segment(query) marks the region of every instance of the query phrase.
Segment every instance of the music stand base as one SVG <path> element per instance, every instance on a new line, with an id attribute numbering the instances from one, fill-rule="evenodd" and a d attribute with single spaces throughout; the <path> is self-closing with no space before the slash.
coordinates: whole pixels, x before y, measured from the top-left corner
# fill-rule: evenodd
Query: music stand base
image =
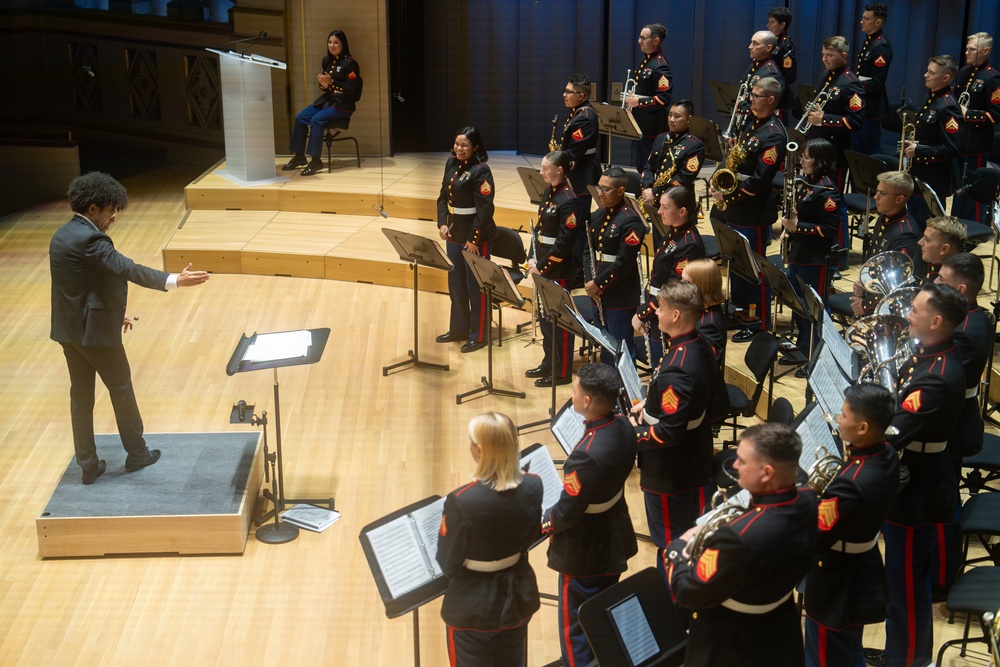
<path id="1" fill-rule="evenodd" d="M 481 378 L 483 386 L 461 394 L 456 395 L 456 404 L 462 404 L 463 400 L 483 392 L 493 395 L 497 395 L 523 399 L 526 398 L 526 393 L 500 389 L 496 388 L 488 381 L 486 375 Z"/>
<path id="2" fill-rule="evenodd" d="M 269 523 L 256 529 L 255 534 L 258 541 L 269 544 L 281 544 L 293 541 L 299 536 L 299 528 L 288 522 L 282 522 L 277 524 L 273 523 Z"/>
<path id="3" fill-rule="evenodd" d="M 383 376 L 387 376 L 391 370 L 408 366 L 412 364 L 415 368 L 425 368 L 433 370 L 438 370 L 449 371 L 449 364 L 439 364 L 421 361 L 412 349 L 408 353 L 409 358 L 403 361 L 383 367 L 382 370 Z"/>

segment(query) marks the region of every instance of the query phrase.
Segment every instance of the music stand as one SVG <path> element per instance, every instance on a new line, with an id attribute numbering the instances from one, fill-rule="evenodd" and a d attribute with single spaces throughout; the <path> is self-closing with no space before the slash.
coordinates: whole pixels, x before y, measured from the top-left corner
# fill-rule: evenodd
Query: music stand
<path id="1" fill-rule="evenodd" d="M 412 612 L 413 630 L 414 665 L 420 666 L 419 608 L 425 604 L 444 594 L 448 584 L 448 578 L 444 576 L 437 576 L 420 586 L 394 597 L 386 580 L 386 576 L 378 562 L 369 533 L 379 528 L 439 501 L 442 497 L 435 495 L 409 505 L 363 527 L 359 536 L 366 559 L 385 609 L 386 616 L 391 619 Z"/>
<path id="2" fill-rule="evenodd" d="M 254 333 L 249 337 L 242 335 L 226 367 L 226 375 L 231 376 L 239 372 L 273 369 L 273 385 L 275 420 L 277 473 L 275 487 L 278 493 L 276 498 L 267 488 L 261 493 L 273 503 L 274 508 L 254 521 L 259 527 L 256 536 L 260 541 L 271 544 L 280 544 L 294 540 L 298 536 L 299 528 L 288 522 L 278 522 L 262 527 L 262 523 L 284 511 L 286 504 L 327 504 L 330 510 L 335 510 L 334 498 L 318 499 L 286 499 L 284 489 L 278 367 L 314 364 L 320 360 L 331 332 L 330 327 L 290 332 Z M 262 358 L 255 360 L 247 358 L 252 345 L 265 342 L 269 336 L 275 339 L 299 335 L 304 336 L 305 332 L 309 334 L 310 342 L 301 356 L 281 358 Z"/>
<path id="3" fill-rule="evenodd" d="M 716 104 L 716 109 L 721 115 L 726 116 L 731 115 L 737 100 L 739 92 L 739 85 L 728 83 L 715 80 L 711 80 L 708 85 L 712 91 L 714 100 Z"/>
<path id="4" fill-rule="evenodd" d="M 798 84 L 796 87 L 798 94 L 800 105 L 804 111 L 816 96 L 816 90 L 811 84 Z"/>
<path id="5" fill-rule="evenodd" d="M 537 274 L 531 274 L 545 318 L 549 320 L 553 327 L 553 334 L 550 340 L 550 360 L 554 361 L 557 347 L 557 340 L 556 329 L 560 328 L 579 337 L 583 340 L 589 338 L 588 334 L 571 314 L 576 311 L 575 305 L 569 292 L 555 283 Z M 551 406 L 549 413 L 550 417 L 556 413 L 556 399 L 557 389 L 555 369 L 552 369 Z M 525 430 L 550 423 L 550 419 L 543 419 L 516 427 L 519 431 Z"/>
<path id="6" fill-rule="evenodd" d="M 854 191 L 859 193 L 864 191 L 866 198 L 866 209 L 863 224 L 858 226 L 859 234 L 862 240 L 862 257 L 869 257 L 871 250 L 871 240 L 872 236 L 870 228 L 873 199 L 878 183 L 878 175 L 891 169 L 884 162 L 867 155 L 848 149 L 843 152 L 848 166 Z"/>
<path id="7" fill-rule="evenodd" d="M 805 147 L 807 140 L 806 134 L 799 131 L 792 127 L 786 127 L 786 134 L 788 141 L 796 143 L 798 148 L 793 152 L 800 156 Z"/>
<path id="8" fill-rule="evenodd" d="M 580 623 L 600 665 L 619 665 L 633 667 L 679 667 L 683 663 L 687 633 L 661 574 L 654 567 L 649 567 L 607 588 L 582 604 L 579 611 Z M 624 641 L 618 627 L 626 626 L 633 638 L 640 627 L 646 639 L 652 639 L 648 650 L 642 652 L 631 642 Z"/>
<path id="9" fill-rule="evenodd" d="M 397 252 L 400 260 L 408 262 L 413 274 L 413 333 L 414 337 L 413 348 L 408 351 L 408 359 L 382 368 L 383 377 L 391 370 L 412 364 L 415 368 L 426 368 L 436 370 L 449 370 L 449 364 L 438 364 L 420 361 L 418 351 L 418 286 L 419 266 L 425 266 L 430 268 L 451 271 L 455 268 L 444 251 L 436 241 L 425 237 L 383 226 L 382 231 Z"/>
<path id="10" fill-rule="evenodd" d="M 839 414 L 843 404 L 845 390 L 852 383 L 842 370 L 837 362 L 829 345 L 825 343 L 820 345 L 813 358 L 807 382 L 814 394 L 817 402 L 824 413 L 832 415 Z"/>
<path id="11" fill-rule="evenodd" d="M 719 137 L 720 131 L 718 125 L 712 121 L 704 118 L 693 116 L 688 129 L 692 135 L 697 137 L 703 142 L 705 149 L 705 158 L 717 163 L 724 161 L 724 151 Z"/>
<path id="12" fill-rule="evenodd" d="M 547 193 L 549 186 L 543 179 L 538 170 L 523 166 L 516 167 L 516 171 L 519 176 L 532 204 L 538 205 L 543 201 L 543 196 Z"/>
<path id="13" fill-rule="evenodd" d="M 642 133 L 632 114 L 630 109 L 605 103 L 591 105 L 599 118 L 599 131 L 607 134 L 607 159 L 606 164 L 612 164 L 611 158 L 612 150 L 612 138 L 616 136 L 628 139 L 632 141 L 637 141 L 642 137 Z"/>
<path id="14" fill-rule="evenodd" d="M 812 315 L 792 286 L 787 274 L 771 262 L 755 252 L 754 257 L 763 272 L 764 277 L 771 289 L 774 306 L 772 313 L 777 311 L 777 304 L 781 303 L 788 306 L 793 313 L 807 320 L 811 324 L 816 325 Z M 777 336 L 777 318 L 772 316 L 772 332 L 779 341 L 779 350 L 783 357 L 790 360 L 794 364 L 793 368 L 779 375 L 777 380 L 808 362 L 808 357 L 802 354 L 787 338 Z"/>
<path id="15" fill-rule="evenodd" d="M 761 283 L 760 271 L 753 257 L 754 253 L 750 248 L 748 239 L 742 234 L 716 218 L 710 218 L 719 248 L 720 255 L 727 263 L 727 277 L 725 311 L 728 315 L 731 290 L 731 278 L 733 273 L 755 286 Z M 748 324 L 758 322 L 759 318 L 743 317 L 744 321 Z"/>
<path id="16" fill-rule="evenodd" d="M 485 317 L 490 318 L 495 297 L 519 307 L 523 306 L 524 302 L 507 272 L 491 261 L 463 249 L 463 255 L 481 290 L 487 297 Z M 493 355 L 492 324 L 488 318 L 486 327 L 488 358 L 488 375 L 481 378 L 483 386 L 457 395 L 456 403 L 461 404 L 465 398 L 484 392 L 491 394 L 525 399 L 526 393 L 495 388 L 493 384 Z"/>

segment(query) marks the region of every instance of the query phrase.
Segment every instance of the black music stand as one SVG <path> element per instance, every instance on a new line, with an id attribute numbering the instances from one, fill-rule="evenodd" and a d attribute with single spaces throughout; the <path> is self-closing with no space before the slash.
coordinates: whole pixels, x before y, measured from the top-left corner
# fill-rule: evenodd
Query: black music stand
<path id="1" fill-rule="evenodd" d="M 576 311 L 575 305 L 569 292 L 555 283 L 537 274 L 531 274 L 536 287 L 541 309 L 545 318 L 549 320 L 554 328 L 550 343 L 550 360 L 554 360 L 557 347 L 557 336 L 554 331 L 559 328 L 579 337 L 583 340 L 591 338 L 588 334 L 571 314 Z M 557 386 L 555 380 L 555 369 L 552 369 L 551 405 L 549 413 L 550 418 L 541 420 L 518 426 L 516 430 L 521 431 L 549 424 L 551 416 L 556 413 L 556 404 Z"/>
<path id="2" fill-rule="evenodd" d="M 630 109 L 605 103 L 591 105 L 599 118 L 599 131 L 607 134 L 607 159 L 606 164 L 612 164 L 611 158 L 612 154 L 612 138 L 617 136 L 633 141 L 637 141 L 642 137 L 642 133 L 632 114 Z"/>
<path id="3" fill-rule="evenodd" d="M 758 254 L 754 253 L 758 265 L 762 270 L 764 277 L 771 289 L 774 304 L 772 312 L 776 313 L 778 303 L 786 305 L 795 313 L 806 320 L 815 327 L 817 323 L 803 301 L 795 291 L 786 273 L 771 262 Z M 808 357 L 795 347 L 787 338 L 777 336 L 777 318 L 772 316 L 772 332 L 779 341 L 779 352 L 795 366 L 777 376 L 778 379 L 796 370 L 808 362 Z"/>
<path id="4" fill-rule="evenodd" d="M 237 373 L 268 369 L 273 369 L 273 384 L 276 440 L 276 453 L 277 469 L 275 487 L 277 491 L 276 497 L 267 488 L 261 493 L 273 503 L 273 509 L 258 518 L 255 522 L 259 528 L 256 535 L 260 541 L 272 544 L 280 544 L 294 540 L 299 535 L 298 527 L 290 523 L 277 521 L 273 524 L 261 526 L 268 519 L 281 513 L 288 504 L 327 504 L 330 510 L 335 510 L 334 498 L 318 499 L 286 499 L 283 480 L 283 468 L 278 371 L 280 367 L 314 364 L 320 360 L 331 332 L 330 328 L 307 329 L 312 338 L 303 356 L 255 361 L 246 358 L 250 346 L 256 343 L 264 337 L 300 333 L 298 332 L 278 332 L 267 334 L 254 333 L 249 337 L 242 335 L 226 367 L 226 374 L 231 376 Z"/>
<path id="5" fill-rule="evenodd" d="M 599 665 L 617 665 L 633 667 L 678 667 L 682 665 L 686 646 L 686 630 L 660 573 L 651 566 L 606 589 L 580 606 L 579 619 Z M 635 646 L 624 641 L 618 627 L 627 624 L 629 630 L 636 630 L 636 624 L 651 633 L 656 647 L 642 654 L 648 656 L 644 659 L 637 658 Z M 633 652 L 630 657 L 629 645 Z"/>
<path id="6" fill-rule="evenodd" d="M 521 166 L 516 168 L 516 171 L 519 176 L 532 204 L 537 206 L 541 203 L 549 188 L 548 184 L 544 180 L 538 170 L 527 167 Z"/>
<path id="7" fill-rule="evenodd" d="M 865 259 L 870 256 L 872 234 L 870 233 L 871 209 L 878 183 L 878 175 L 890 169 L 885 163 L 870 156 L 851 150 L 845 150 L 844 155 L 847 162 L 854 191 L 860 193 L 865 193 L 866 199 L 866 207 L 865 218 L 858 228 L 863 243 L 862 250 L 862 255 Z"/>
<path id="8" fill-rule="evenodd" d="M 692 135 L 697 137 L 703 142 L 705 149 L 705 158 L 717 163 L 724 161 L 724 153 L 722 145 L 720 141 L 720 129 L 715 123 L 707 119 L 695 116 L 690 119 L 689 131 Z"/>
<path id="9" fill-rule="evenodd" d="M 373 530 L 440 500 L 441 496 L 431 496 L 407 506 L 373 522 L 363 527 L 359 535 L 359 539 L 385 609 L 386 616 L 391 619 L 412 612 L 413 630 L 414 666 L 420 666 L 419 607 L 443 595 L 447 588 L 448 580 L 446 576 L 438 576 L 415 589 L 406 592 L 394 598 L 377 559 L 368 534 Z"/>
<path id="10" fill-rule="evenodd" d="M 463 255 L 480 288 L 487 296 L 485 317 L 490 318 L 495 297 L 519 307 L 523 306 L 524 302 L 507 272 L 491 261 L 463 249 Z M 493 355 L 492 324 L 488 319 L 486 328 L 488 356 L 488 375 L 481 378 L 483 386 L 457 395 L 456 403 L 461 404 L 465 398 L 484 392 L 491 394 L 525 399 L 526 393 L 495 388 L 493 382 Z"/>
<path id="11" fill-rule="evenodd" d="M 739 92 L 739 85 L 714 80 L 710 80 L 709 86 L 713 93 L 713 98 L 715 102 L 717 112 L 724 116 L 730 116 L 736 103 Z"/>
<path id="12" fill-rule="evenodd" d="M 805 147 L 807 140 L 806 134 L 803 133 L 797 130 L 793 127 L 786 127 L 786 134 L 788 142 L 797 144 L 797 149 L 793 152 L 797 154 L 796 157 L 800 156 Z"/>
<path id="13" fill-rule="evenodd" d="M 418 287 L 419 265 L 451 272 L 455 268 L 444 251 L 436 241 L 425 237 L 386 227 L 382 227 L 382 231 L 397 252 L 400 260 L 408 262 L 413 274 L 413 330 L 414 336 L 413 349 L 408 351 L 409 359 L 387 366 L 383 366 L 382 372 L 385 377 L 391 370 L 412 364 L 415 368 L 426 368 L 436 370 L 449 370 L 449 364 L 438 364 L 420 361 L 418 351 Z"/>
<path id="14" fill-rule="evenodd" d="M 816 96 L 816 90 L 811 84 L 803 84 L 799 83 L 796 87 L 801 106 L 804 111 Z"/>
<path id="15" fill-rule="evenodd" d="M 828 344 L 824 343 L 819 346 L 810 363 L 810 369 L 807 382 L 814 394 L 817 402 L 824 413 L 832 415 L 839 414 L 843 405 L 845 389 L 850 386 L 851 381 L 841 368 Z"/>
<path id="16" fill-rule="evenodd" d="M 760 271 L 753 256 L 755 253 L 750 248 L 748 239 L 739 232 L 733 229 L 717 218 L 710 218 L 712 226 L 716 236 L 720 254 L 727 264 L 727 277 L 725 311 L 728 316 L 729 310 L 731 287 L 731 278 L 733 273 L 755 286 L 761 283 Z M 758 316 L 751 319 L 747 316 L 742 318 L 746 324 L 752 324 L 760 321 Z"/>

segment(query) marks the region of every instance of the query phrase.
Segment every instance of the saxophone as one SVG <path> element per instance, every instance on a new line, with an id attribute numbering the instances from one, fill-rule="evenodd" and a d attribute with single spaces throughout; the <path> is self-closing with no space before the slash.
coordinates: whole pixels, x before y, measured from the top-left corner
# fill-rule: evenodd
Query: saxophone
<path id="1" fill-rule="evenodd" d="M 661 171 L 653 184 L 653 188 L 661 188 L 668 183 L 672 179 L 676 172 L 678 167 L 676 157 L 673 152 L 672 147 L 670 147 L 666 152 L 671 160 L 670 166 L 666 171 Z"/>
<path id="2" fill-rule="evenodd" d="M 556 140 L 556 130 L 558 118 L 558 114 L 553 116 L 552 123 L 552 127 L 550 139 L 549 144 L 549 152 L 555 151 L 560 149 L 560 144 Z"/>
<path id="3" fill-rule="evenodd" d="M 737 143 L 729 152 L 723 165 L 714 172 L 710 180 L 711 186 L 718 192 L 724 195 L 730 194 L 737 189 L 739 182 L 738 168 L 748 155 L 747 148 L 741 143 Z M 715 203 L 719 211 L 726 211 L 727 204 L 724 200 Z"/>

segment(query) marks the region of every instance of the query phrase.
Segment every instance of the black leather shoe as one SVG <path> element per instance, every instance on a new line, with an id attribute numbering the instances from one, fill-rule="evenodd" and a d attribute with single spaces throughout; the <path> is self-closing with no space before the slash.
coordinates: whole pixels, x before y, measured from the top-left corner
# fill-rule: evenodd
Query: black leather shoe
<path id="1" fill-rule="evenodd" d="M 796 362 L 793 358 L 789 357 L 783 357 L 778 360 L 778 364 L 784 366 L 793 366 L 798 365 L 803 362 Z M 783 350 L 786 352 L 790 352 L 793 350 Z M 799 351 L 796 348 L 795 351 Z"/>
<path id="2" fill-rule="evenodd" d="M 296 154 L 291 160 L 282 167 L 282 171 L 289 171 L 294 170 L 307 165 L 308 162 L 304 155 Z"/>
<path id="3" fill-rule="evenodd" d="M 880 649 L 875 649 L 865 648 L 864 653 L 865 659 L 868 664 L 877 667 L 883 667 L 886 663 L 885 651 Z"/>
<path id="4" fill-rule="evenodd" d="M 550 376 L 543 377 L 536 380 L 535 379 L 534 386 L 539 387 L 553 387 L 553 378 L 550 374 Z M 572 384 L 572 377 L 556 377 L 554 383 L 558 386 Z"/>
<path id="5" fill-rule="evenodd" d="M 462 353 L 469 353 L 486 347 L 487 343 L 485 340 L 478 341 L 474 341 L 470 340 L 461 346 L 460 351 Z"/>
<path id="6" fill-rule="evenodd" d="M 748 327 L 741 330 L 731 337 L 732 342 L 739 343 L 750 341 L 762 330 L 758 329 L 752 329 Z"/>
<path id="7" fill-rule="evenodd" d="M 307 167 L 300 172 L 302 176 L 308 176 L 313 175 L 321 171 L 324 167 L 322 160 L 318 158 L 312 158 Z"/>
<path id="8" fill-rule="evenodd" d="M 456 342 L 464 340 L 467 340 L 467 334 L 457 333 L 449 331 L 436 337 L 436 342 L 441 343 L 445 343 Z"/>
<path id="9" fill-rule="evenodd" d="M 796 378 L 803 379 L 808 379 L 808 373 L 805 367 L 803 367 L 796 370 L 795 374 L 794 374 Z"/>
<path id="10" fill-rule="evenodd" d="M 536 367 L 528 370 L 524 372 L 525 377 L 532 378 L 541 378 L 547 376 L 551 374 L 550 368 L 544 365 L 540 365 Z"/>
<path id="11" fill-rule="evenodd" d="M 161 451 L 157 449 L 148 450 L 148 455 L 144 460 L 136 464 L 132 464 L 126 463 L 125 468 L 128 472 L 133 472 L 156 463 L 161 455 Z"/>
<path id="12" fill-rule="evenodd" d="M 82 483 L 85 485 L 93 484 L 96 480 L 99 477 L 106 471 L 106 460 L 100 460 L 95 471 L 90 472 L 84 471 L 82 475 Z"/>

